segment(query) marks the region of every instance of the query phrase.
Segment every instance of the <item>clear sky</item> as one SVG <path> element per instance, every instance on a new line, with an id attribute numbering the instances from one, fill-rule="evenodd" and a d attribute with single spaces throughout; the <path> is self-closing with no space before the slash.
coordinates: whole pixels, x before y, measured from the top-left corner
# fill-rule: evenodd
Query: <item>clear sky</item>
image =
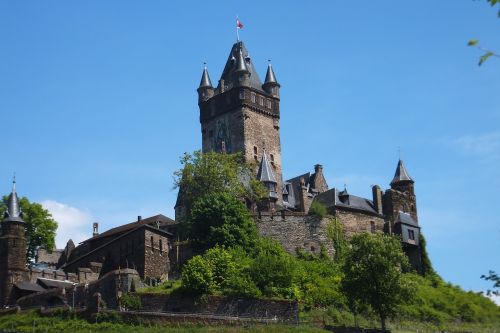
<path id="1" fill-rule="evenodd" d="M 342 187 L 345 182 L 350 193 L 370 198 L 373 183 L 387 188 L 396 168 L 399 145 L 408 171 L 415 181 L 420 221 L 435 268 L 446 279 L 467 289 L 480 290 L 489 286 L 478 278 L 490 269 L 500 271 L 500 192 L 500 59 L 490 59 L 483 67 L 476 66 L 480 52 L 465 45 L 470 38 L 478 38 L 484 46 L 500 51 L 500 19 L 485 1 L 428 0 L 414 1 L 163 1 L 90 0 L 82 1 L 0 1 L 0 102 L 2 145 L 0 169 L 1 192 L 10 192 L 12 173 L 17 172 L 19 194 L 46 205 L 60 222 L 59 247 L 70 237 L 79 242 L 91 233 L 91 222 L 99 221 L 101 231 L 143 216 L 161 213 L 172 217 L 176 194 L 173 188 L 173 172 L 180 167 L 179 156 L 200 148 L 201 142 L 196 90 L 206 60 L 213 83 L 217 82 L 235 38 L 235 14 L 245 25 L 241 35 L 262 78 L 270 58 L 281 86 L 281 134 L 284 177 L 289 178 L 312 169 L 315 163 L 323 164 L 330 187 Z"/>

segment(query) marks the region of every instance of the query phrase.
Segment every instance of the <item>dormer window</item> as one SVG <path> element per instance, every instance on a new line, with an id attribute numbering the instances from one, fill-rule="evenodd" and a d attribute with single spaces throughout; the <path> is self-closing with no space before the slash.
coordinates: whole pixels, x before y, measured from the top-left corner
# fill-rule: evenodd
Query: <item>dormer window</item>
<path id="1" fill-rule="evenodd" d="M 413 240 L 414 242 L 415 238 L 414 230 L 408 229 L 408 239 Z"/>

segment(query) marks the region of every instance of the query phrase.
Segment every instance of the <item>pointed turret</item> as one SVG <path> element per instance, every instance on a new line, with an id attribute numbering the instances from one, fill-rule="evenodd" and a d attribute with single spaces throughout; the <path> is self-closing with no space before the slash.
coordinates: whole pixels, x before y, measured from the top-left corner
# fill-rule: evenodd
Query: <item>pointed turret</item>
<path id="1" fill-rule="evenodd" d="M 252 60 L 248 55 L 249 53 L 242 41 L 238 41 L 233 45 L 227 60 L 217 88 L 218 93 L 226 91 L 236 86 L 248 86 L 260 91 L 262 91 L 262 83 L 253 65 Z"/>
<path id="2" fill-rule="evenodd" d="M 269 191 L 269 197 L 273 198 L 277 198 L 277 194 L 276 190 L 277 182 L 273 169 L 267 157 L 267 155 L 264 150 L 259 168 L 257 175 L 257 180 L 261 181 L 264 185 Z"/>
<path id="3" fill-rule="evenodd" d="M 264 91 L 265 91 L 275 97 L 279 97 L 279 92 L 280 84 L 278 83 L 275 75 L 273 69 L 270 59 L 266 73 L 265 82 L 262 87 L 263 87 Z"/>
<path id="4" fill-rule="evenodd" d="M 399 159 L 395 174 L 393 179 L 390 184 L 392 186 L 397 185 L 403 183 L 415 183 L 409 175 L 401 159 Z"/>
<path id="5" fill-rule="evenodd" d="M 207 67 L 205 62 L 203 72 L 199 87 L 197 90 L 199 95 L 199 102 L 202 102 L 207 100 L 214 96 L 214 89 L 211 82 Z"/>
<path id="6" fill-rule="evenodd" d="M 12 191 L 8 198 L 7 209 L 5 213 L 4 220 L 4 222 L 14 221 L 17 222 L 24 222 L 21 218 L 21 212 L 19 204 L 19 201 L 16 190 L 16 182 L 14 178 L 13 182 Z"/>

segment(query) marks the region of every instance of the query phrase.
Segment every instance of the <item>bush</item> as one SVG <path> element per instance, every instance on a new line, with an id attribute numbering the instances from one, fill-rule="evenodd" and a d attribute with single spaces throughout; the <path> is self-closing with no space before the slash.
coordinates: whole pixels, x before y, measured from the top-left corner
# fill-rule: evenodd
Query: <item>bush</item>
<path id="1" fill-rule="evenodd" d="M 142 307 L 141 298 L 137 295 L 136 295 L 128 293 L 129 294 L 124 294 L 120 299 L 120 305 L 130 310 L 138 310 Z"/>
<path id="2" fill-rule="evenodd" d="M 321 203 L 315 200 L 312 203 L 309 210 L 309 214 L 315 215 L 316 216 L 320 218 L 322 218 L 326 216 L 328 212 L 327 213 L 327 208 Z"/>

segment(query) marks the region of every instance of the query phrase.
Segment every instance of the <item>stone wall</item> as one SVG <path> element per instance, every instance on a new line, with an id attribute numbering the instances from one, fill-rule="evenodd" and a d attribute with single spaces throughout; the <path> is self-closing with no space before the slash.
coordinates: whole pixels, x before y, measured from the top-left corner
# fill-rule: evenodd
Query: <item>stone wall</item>
<path id="1" fill-rule="evenodd" d="M 254 216 L 257 226 L 261 235 L 268 237 L 280 242 L 289 253 L 295 254 L 298 248 L 306 251 L 318 254 L 321 250 L 321 246 L 324 246 L 330 255 L 333 255 L 333 245 L 327 236 L 327 228 L 329 220 L 328 218 L 319 219 L 318 217 L 301 213 L 294 213 L 288 212 L 285 214 L 277 214 L 263 213 Z"/>
<path id="2" fill-rule="evenodd" d="M 283 300 L 248 299 L 217 296 L 208 296 L 202 299 L 194 296 L 178 295 L 142 294 L 135 294 L 140 297 L 142 306 L 140 311 L 159 312 L 186 313 L 199 313 L 225 316 L 258 318 L 263 319 L 271 319 L 276 318 L 282 321 L 296 322 L 298 318 L 298 302 Z"/>
<path id="3" fill-rule="evenodd" d="M 363 233 L 380 232 L 384 231 L 385 222 L 383 218 L 371 215 L 364 213 L 346 210 L 336 209 L 335 215 L 343 225 L 343 229 L 346 237 L 351 237 L 356 234 Z"/>
<path id="4" fill-rule="evenodd" d="M 35 307 L 46 307 L 61 306 L 65 305 L 79 307 L 86 306 L 91 302 L 93 297 L 97 294 L 101 295 L 102 299 L 108 308 L 118 308 L 118 300 L 121 295 L 130 291 L 134 283 L 137 289 L 142 285 L 137 271 L 130 269 L 122 269 L 110 272 L 106 274 L 98 280 L 88 283 L 81 283 L 72 287 L 61 289 L 53 289 L 38 293 L 22 297 L 17 300 L 17 304 L 23 309 Z"/>
<path id="5" fill-rule="evenodd" d="M 169 241 L 167 237 L 158 234 L 146 229 L 145 232 L 145 239 L 144 268 L 144 278 L 150 277 L 159 278 L 163 280 L 167 279 L 170 268 L 169 261 Z"/>

